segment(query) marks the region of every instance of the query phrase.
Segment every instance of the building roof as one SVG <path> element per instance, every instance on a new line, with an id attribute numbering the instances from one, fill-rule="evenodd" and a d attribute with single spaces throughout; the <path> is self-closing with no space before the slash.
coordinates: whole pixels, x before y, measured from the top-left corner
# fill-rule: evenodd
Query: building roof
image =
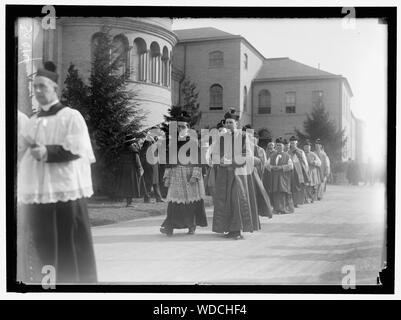
<path id="1" fill-rule="evenodd" d="M 235 38 L 239 37 L 238 35 L 234 35 L 212 27 L 205 27 L 203 28 L 184 29 L 178 30 L 173 30 L 173 32 L 177 35 L 178 39 L 182 42 L 190 40 L 194 41 L 195 40 L 203 40 L 217 38 L 230 38 L 234 37 Z"/>
<path id="2" fill-rule="evenodd" d="M 292 60 L 287 57 L 280 58 L 274 58 L 266 59 L 260 69 L 255 78 L 255 80 L 262 80 L 282 78 L 314 77 L 337 77 L 339 76 L 316 68 L 315 68 L 296 61 Z"/>
<path id="3" fill-rule="evenodd" d="M 349 90 L 351 96 L 353 96 L 352 91 L 347 79 L 341 75 L 334 74 L 293 60 L 287 57 L 282 57 L 278 58 L 273 58 L 265 59 L 263 64 L 254 79 L 254 81 L 260 82 L 261 81 L 272 81 L 295 80 L 303 80 L 326 79 L 342 79 Z"/>

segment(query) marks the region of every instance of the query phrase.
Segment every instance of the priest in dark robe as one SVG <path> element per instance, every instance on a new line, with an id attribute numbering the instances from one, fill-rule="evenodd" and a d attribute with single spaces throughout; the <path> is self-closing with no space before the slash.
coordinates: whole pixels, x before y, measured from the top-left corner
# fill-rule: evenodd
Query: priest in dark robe
<path id="1" fill-rule="evenodd" d="M 147 134 L 140 150 L 140 156 L 141 164 L 143 168 L 144 172 L 142 177 L 143 181 L 141 185 L 141 192 L 144 196 L 144 202 L 150 204 L 151 192 L 153 188 L 153 194 L 157 202 L 163 202 L 159 185 L 159 163 L 151 164 L 146 159 L 147 150 L 151 147 L 150 146 L 156 142 L 153 137 L 149 134 Z"/>
<path id="2" fill-rule="evenodd" d="M 309 183 L 309 169 L 307 160 L 304 151 L 298 148 L 298 141 L 297 137 L 293 136 L 290 139 L 290 146 L 289 153 L 294 166 L 291 177 L 292 181 L 291 180 L 292 195 L 295 208 L 304 203 L 305 195 L 305 183 Z"/>
<path id="3" fill-rule="evenodd" d="M 249 143 L 254 156 L 254 168 L 252 173 L 249 177 L 251 181 L 247 185 L 252 184 L 256 199 L 257 212 L 261 216 L 266 216 L 270 218 L 272 217 L 272 211 L 271 202 L 266 190 L 263 184 L 263 176 L 265 169 L 267 161 L 266 157 L 266 153 L 263 148 L 259 147 L 257 141 L 257 133 L 252 134 L 254 135 L 248 134 Z M 251 129 L 250 125 L 248 128 Z M 251 188 L 248 189 L 251 191 Z"/>
<path id="4" fill-rule="evenodd" d="M 237 240 L 243 239 L 242 232 L 253 232 L 260 229 L 259 217 L 254 208 L 252 209 L 249 197 L 248 184 L 248 175 L 252 172 L 249 166 L 249 162 L 237 162 L 238 156 L 244 156 L 244 152 L 243 148 L 234 147 L 239 144 L 243 146 L 243 140 L 244 136 L 241 130 L 237 130 L 237 124 L 238 116 L 232 112 L 228 112 L 225 116 L 225 127 L 227 131 L 223 131 L 218 135 L 219 142 L 211 146 L 211 155 L 214 174 L 214 188 L 213 199 L 214 209 L 212 231 L 218 233 L 225 233 L 225 237 Z"/>
<path id="5" fill-rule="evenodd" d="M 91 174 L 91 165 L 95 160 L 85 120 L 78 110 L 62 105 L 58 99 L 58 76 L 55 65 L 51 62 L 47 62 L 38 70 L 33 82 L 34 94 L 39 104 L 39 113 L 30 118 L 21 132 L 19 151 L 25 149 L 21 158 L 17 177 L 18 181 L 17 196 L 19 207 L 17 221 L 17 280 L 27 283 L 41 284 L 45 274 L 49 273 L 49 277 L 55 280 L 55 285 L 66 283 L 96 283 L 97 279 L 95 257 L 87 208 L 87 200 L 93 193 Z"/>
<path id="6" fill-rule="evenodd" d="M 267 170 L 271 171 L 272 177 L 272 185 L 273 201 L 274 213 L 281 214 L 290 213 L 287 208 L 287 204 L 291 195 L 291 171 L 293 168 L 293 164 L 289 154 L 283 151 L 284 145 L 283 140 L 279 138 L 280 139 L 276 139 L 276 151 L 272 154 L 267 162 Z"/>
<path id="7" fill-rule="evenodd" d="M 115 189 L 115 193 L 117 197 L 126 199 L 126 206 L 129 207 L 132 203 L 132 198 L 139 198 L 141 194 L 141 185 L 144 190 L 144 182 L 141 178 L 144 171 L 139 157 L 140 148 L 137 139 L 132 134 L 128 134 L 126 137 L 120 152 L 120 166 Z"/>
<path id="8" fill-rule="evenodd" d="M 271 171 L 267 170 L 263 170 L 263 176 L 262 181 L 263 179 L 263 184 L 271 202 L 272 202 L 273 195 L 272 190 L 272 175 Z M 275 151 L 275 145 L 271 138 L 269 138 L 270 139 L 267 139 L 266 157 L 266 161 L 265 168 L 267 163 L 267 162 L 271 156 Z"/>

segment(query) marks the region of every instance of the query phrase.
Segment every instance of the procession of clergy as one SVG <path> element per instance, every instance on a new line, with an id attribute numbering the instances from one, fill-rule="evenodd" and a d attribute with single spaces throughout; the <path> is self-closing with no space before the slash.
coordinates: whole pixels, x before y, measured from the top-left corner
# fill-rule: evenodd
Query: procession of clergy
<path id="1" fill-rule="evenodd" d="M 273 214 L 290 214 L 301 205 L 321 200 L 326 189 L 327 178 L 330 174 L 330 161 L 319 138 L 314 142 L 314 152 L 311 151 L 312 143 L 308 140 L 303 146 L 303 150 L 298 147 L 298 139 L 293 135 L 288 142 L 280 137 L 276 139 L 257 139 L 256 135 L 249 133 L 250 125 L 238 129 L 238 117 L 233 109 L 224 114 L 224 118 L 217 126 L 219 143 L 210 141 L 204 153 L 209 165 L 183 164 L 179 163 L 166 166 L 163 177 L 164 186 L 168 188 L 166 201 L 168 201 L 167 216 L 159 231 L 171 237 L 175 229 L 188 229 L 188 234 L 194 234 L 197 226 L 206 228 L 207 222 L 204 201 L 206 195 L 212 196 L 214 206 L 212 231 L 221 234 L 228 238 L 237 240 L 244 239 L 242 232 L 253 232 L 261 229 L 259 215 L 272 218 Z M 183 145 L 189 141 L 188 132 L 190 119 L 187 113 L 183 112 L 176 118 L 178 135 L 177 142 L 177 154 Z M 239 153 L 249 160 L 244 163 L 237 163 L 235 143 L 238 138 L 242 143 Z M 218 158 L 218 162 L 210 160 Z"/>

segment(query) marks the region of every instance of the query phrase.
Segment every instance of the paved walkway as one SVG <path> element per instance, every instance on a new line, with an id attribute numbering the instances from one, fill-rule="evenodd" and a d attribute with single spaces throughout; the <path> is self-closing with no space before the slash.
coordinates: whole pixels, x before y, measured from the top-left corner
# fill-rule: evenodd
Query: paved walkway
<path id="1" fill-rule="evenodd" d="M 169 238 L 158 232 L 164 216 L 144 218 L 112 225 L 92 228 L 94 239 L 99 281 L 109 283 L 158 284 L 341 284 L 343 276 L 342 269 L 347 264 L 355 267 L 357 284 L 376 284 L 376 278 L 382 262 L 385 216 L 384 186 L 336 186 L 330 185 L 322 201 L 300 207 L 294 214 L 273 216 L 272 220 L 261 216 L 262 230 L 251 234 L 245 233 L 245 240 L 229 240 L 211 231 L 212 219 L 212 209 L 207 212 L 209 224 L 208 228 L 199 228 L 194 236 L 186 235 L 186 230 L 176 230 L 174 236 Z"/>

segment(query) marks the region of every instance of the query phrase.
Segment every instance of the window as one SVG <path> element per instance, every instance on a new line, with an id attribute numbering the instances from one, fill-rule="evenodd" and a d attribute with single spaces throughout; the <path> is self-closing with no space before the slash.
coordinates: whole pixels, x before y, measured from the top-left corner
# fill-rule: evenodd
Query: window
<path id="1" fill-rule="evenodd" d="M 117 75 L 129 74 L 129 67 L 128 46 L 128 42 L 127 38 L 123 35 L 119 35 L 113 38 L 113 48 L 111 54 L 111 58 L 112 62 L 116 62 L 118 67 Z"/>
<path id="2" fill-rule="evenodd" d="M 162 73 L 161 71 L 162 77 L 162 85 L 168 87 L 169 83 L 168 84 L 169 72 L 169 55 L 167 47 L 164 47 L 163 49 L 162 62 Z"/>
<path id="3" fill-rule="evenodd" d="M 244 86 L 243 99 L 243 110 L 246 111 L 247 109 L 247 88 L 248 87 Z"/>
<path id="4" fill-rule="evenodd" d="M 288 113 L 295 113 L 296 107 L 296 93 L 294 92 L 286 92 L 286 108 L 285 112 Z"/>
<path id="5" fill-rule="evenodd" d="M 146 43 L 142 38 L 136 38 L 134 41 L 133 45 L 132 54 L 132 65 L 133 79 L 137 81 L 146 81 L 147 77 L 147 61 L 148 57 Z"/>
<path id="6" fill-rule="evenodd" d="M 223 90 L 222 86 L 218 84 L 215 84 L 210 87 L 210 110 L 222 110 L 223 108 Z"/>
<path id="7" fill-rule="evenodd" d="M 152 42 L 150 48 L 150 79 L 152 83 L 157 83 L 158 85 L 161 81 L 160 76 L 161 66 L 160 68 L 161 62 L 161 58 L 160 47 L 157 42 Z"/>
<path id="8" fill-rule="evenodd" d="M 269 91 L 265 89 L 263 90 L 261 90 L 258 95 L 258 113 L 261 114 L 271 114 L 271 96 Z"/>
<path id="9" fill-rule="evenodd" d="M 105 34 L 101 32 L 98 32 L 92 36 L 91 43 L 91 61 L 93 62 L 95 58 L 95 54 L 98 44 L 99 46 L 100 41 L 104 40 L 105 42 Z"/>
<path id="10" fill-rule="evenodd" d="M 319 90 L 314 90 L 316 91 L 312 91 L 312 101 L 313 107 L 318 107 L 323 105 L 323 91 Z"/>
<path id="11" fill-rule="evenodd" d="M 209 67 L 222 67 L 224 64 L 224 56 L 223 52 L 219 51 L 216 51 L 209 53 Z"/>
<path id="12" fill-rule="evenodd" d="M 248 68 L 248 58 L 247 54 L 244 54 L 244 67 L 246 71 Z"/>

